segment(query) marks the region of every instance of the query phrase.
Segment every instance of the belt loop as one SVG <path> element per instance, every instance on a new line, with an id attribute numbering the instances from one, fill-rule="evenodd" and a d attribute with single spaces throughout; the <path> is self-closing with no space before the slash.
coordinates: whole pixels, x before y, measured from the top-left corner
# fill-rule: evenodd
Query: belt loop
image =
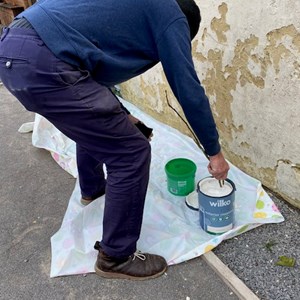
<path id="1" fill-rule="evenodd" d="M 6 36 L 8 33 L 10 29 L 11 28 L 5 27 L 4 26 L 1 36 L 0 41 L 3 41 Z"/>

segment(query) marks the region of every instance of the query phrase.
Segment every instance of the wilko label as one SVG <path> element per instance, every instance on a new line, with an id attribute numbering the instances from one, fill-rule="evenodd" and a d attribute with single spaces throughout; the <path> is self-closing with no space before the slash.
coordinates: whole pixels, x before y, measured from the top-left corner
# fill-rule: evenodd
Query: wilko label
<path id="1" fill-rule="evenodd" d="M 221 234 L 233 228 L 234 221 L 234 210 L 235 190 L 235 186 L 233 182 L 228 179 L 225 180 L 225 188 L 220 186 L 218 180 L 211 177 L 207 177 L 209 178 L 205 178 L 199 182 L 197 187 L 199 206 L 200 221 L 200 225 L 206 232 L 214 234 Z"/>
<path id="2" fill-rule="evenodd" d="M 223 199 L 221 200 L 219 200 L 216 202 L 209 201 L 210 205 L 213 207 L 222 207 L 227 206 L 231 204 L 231 200 L 227 200 L 227 201 Z"/>

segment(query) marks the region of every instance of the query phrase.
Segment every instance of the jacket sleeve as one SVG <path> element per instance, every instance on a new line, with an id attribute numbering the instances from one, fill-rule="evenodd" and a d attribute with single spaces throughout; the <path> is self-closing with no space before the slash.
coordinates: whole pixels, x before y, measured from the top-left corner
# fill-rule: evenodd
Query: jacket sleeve
<path id="1" fill-rule="evenodd" d="M 157 42 L 157 47 L 159 58 L 162 64 L 167 79 L 174 94 L 181 106 L 188 121 L 197 137 L 204 148 L 207 154 L 211 156 L 217 154 L 220 150 L 219 137 L 208 99 L 195 71 L 191 51 L 191 45 L 189 29 L 187 22 L 185 18 L 179 18 L 166 29 Z"/>

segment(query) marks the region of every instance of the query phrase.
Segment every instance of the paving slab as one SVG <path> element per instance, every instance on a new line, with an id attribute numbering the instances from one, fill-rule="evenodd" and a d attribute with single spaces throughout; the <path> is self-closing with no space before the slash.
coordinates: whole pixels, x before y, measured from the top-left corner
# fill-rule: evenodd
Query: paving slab
<path id="1" fill-rule="evenodd" d="M 17 130 L 23 123 L 33 121 L 34 114 L 26 111 L 19 103 L 4 87 L 0 85 L 0 146 L 0 268 L 1 272 L 0 291 L 0 299 L 103 299 L 107 300 L 132 299 L 153 299 L 176 300 L 211 299 L 216 300 L 239 299 L 236 295 L 201 257 L 170 267 L 164 275 L 157 279 L 140 282 L 125 280 L 113 280 L 103 279 L 93 274 L 77 275 L 53 278 L 49 277 L 50 271 L 51 255 L 50 238 L 59 229 L 72 192 L 75 184 L 75 179 L 58 166 L 47 151 L 33 147 L 31 141 L 31 134 L 20 134 Z"/>

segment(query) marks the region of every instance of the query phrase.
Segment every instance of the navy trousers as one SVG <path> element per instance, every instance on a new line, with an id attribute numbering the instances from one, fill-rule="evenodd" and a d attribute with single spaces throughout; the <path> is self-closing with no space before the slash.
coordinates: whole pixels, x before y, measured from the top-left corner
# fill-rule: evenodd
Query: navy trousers
<path id="1" fill-rule="evenodd" d="M 105 188 L 105 204 L 101 245 L 104 251 L 109 255 L 117 257 L 122 257 L 130 255 L 136 250 L 136 243 L 139 238 L 142 222 L 144 204 L 149 177 L 149 170 L 151 155 L 150 143 L 129 120 L 127 115 L 121 107 L 120 103 L 110 89 L 96 82 L 87 70 L 83 70 L 68 64 L 56 58 L 39 37 L 34 30 L 21 28 L 5 28 L 1 36 L 0 47 L 0 78 L 5 86 L 24 106 L 27 110 L 35 112 L 45 117 L 57 128 L 76 143 L 79 178 L 82 195 L 92 197 Z M 105 180 L 102 168 L 103 164 L 107 165 L 107 179 Z"/>

